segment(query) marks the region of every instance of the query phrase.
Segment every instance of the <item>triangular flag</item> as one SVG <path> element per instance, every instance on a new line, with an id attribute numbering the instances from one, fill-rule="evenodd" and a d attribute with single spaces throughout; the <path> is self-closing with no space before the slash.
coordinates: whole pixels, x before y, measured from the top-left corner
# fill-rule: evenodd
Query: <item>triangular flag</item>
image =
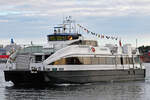
<path id="1" fill-rule="evenodd" d="M 104 35 L 101 35 L 101 38 L 104 38 Z"/>

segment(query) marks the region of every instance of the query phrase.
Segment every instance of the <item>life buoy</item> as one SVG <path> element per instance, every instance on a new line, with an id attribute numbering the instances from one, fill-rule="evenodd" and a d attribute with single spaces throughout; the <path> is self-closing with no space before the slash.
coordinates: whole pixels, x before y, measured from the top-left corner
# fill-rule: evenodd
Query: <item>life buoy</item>
<path id="1" fill-rule="evenodd" d="M 91 47 L 92 52 L 95 52 L 95 48 L 93 47 Z"/>

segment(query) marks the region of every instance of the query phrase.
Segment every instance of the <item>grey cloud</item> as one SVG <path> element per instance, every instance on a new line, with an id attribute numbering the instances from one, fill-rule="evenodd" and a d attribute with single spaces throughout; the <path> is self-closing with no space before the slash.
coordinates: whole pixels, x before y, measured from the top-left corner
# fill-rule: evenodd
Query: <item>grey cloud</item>
<path id="1" fill-rule="evenodd" d="M 2 11 L 9 12 L 17 12 L 21 15 L 28 16 L 46 16 L 59 15 L 60 13 L 64 13 L 73 14 L 74 12 L 78 15 L 84 16 L 88 15 L 89 16 L 125 16 L 133 14 L 137 14 L 138 15 L 142 14 L 149 15 L 150 10 L 149 5 L 150 7 L 150 1 L 146 0 L 124 0 L 126 1 L 120 0 L 93 0 L 95 1 L 87 0 L 65 0 L 37 0 L 39 1 L 33 0 L 27 0 L 23 1 L 17 0 L 13 0 L 10 2 L 7 0 L 0 2 L 0 4 L 4 5 L 1 7 L 0 8 L 0 13 L 2 13 Z M 11 15 L 16 14 L 14 13 L 8 13 Z"/>
<path id="2" fill-rule="evenodd" d="M 149 33 L 149 26 L 150 6 L 150 1 L 148 0 L 0 0 L 0 26 L 1 28 L 0 37 L 4 37 L 7 38 L 7 36 L 11 33 L 16 33 L 12 36 L 19 39 L 22 38 L 26 38 L 31 37 L 36 38 L 40 36 L 42 37 L 41 33 L 45 33 L 45 37 L 48 33 L 49 34 L 52 29 L 48 27 L 55 25 L 53 24 L 58 24 L 62 21 L 63 15 L 65 16 L 70 15 L 83 25 L 86 26 L 95 32 L 108 33 L 121 33 L 119 34 L 128 33 L 134 33 L 142 32 Z"/>

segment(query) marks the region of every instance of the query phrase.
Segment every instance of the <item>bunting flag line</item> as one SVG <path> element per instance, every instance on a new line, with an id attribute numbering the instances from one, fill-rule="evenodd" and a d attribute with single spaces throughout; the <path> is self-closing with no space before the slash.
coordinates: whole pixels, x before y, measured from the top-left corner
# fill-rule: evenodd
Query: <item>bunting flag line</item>
<path id="1" fill-rule="evenodd" d="M 104 38 L 104 35 L 101 35 L 101 38 Z"/>
<path id="2" fill-rule="evenodd" d="M 90 34 L 102 39 L 106 38 L 107 39 L 118 40 L 118 37 L 110 36 L 106 36 L 102 34 L 98 34 L 90 31 L 84 27 L 79 24 L 77 24 L 79 27 L 80 28 L 86 32 L 87 34 L 91 33 Z"/>

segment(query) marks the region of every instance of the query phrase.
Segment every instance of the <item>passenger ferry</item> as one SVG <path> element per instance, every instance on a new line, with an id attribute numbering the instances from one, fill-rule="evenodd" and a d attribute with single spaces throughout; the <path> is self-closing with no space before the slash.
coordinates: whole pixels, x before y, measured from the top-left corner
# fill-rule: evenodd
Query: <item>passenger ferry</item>
<path id="1" fill-rule="evenodd" d="M 86 40 L 82 35 L 78 33 L 75 27 L 74 21 L 70 18 L 66 18 L 63 22 L 64 23 L 54 28 L 54 33 L 47 36 L 48 40 L 47 44 L 43 46 L 31 45 L 18 50 L 10 56 L 7 62 L 7 68 L 4 72 L 6 81 L 12 81 L 16 85 L 46 85 L 70 83 L 77 84 L 88 83 L 99 82 L 118 81 L 141 80 L 145 79 L 145 68 L 142 63 L 139 57 L 138 49 L 132 49 L 131 45 L 127 44 L 123 46 L 112 46 L 114 45 L 98 46 L 97 41 L 93 40 Z"/>

